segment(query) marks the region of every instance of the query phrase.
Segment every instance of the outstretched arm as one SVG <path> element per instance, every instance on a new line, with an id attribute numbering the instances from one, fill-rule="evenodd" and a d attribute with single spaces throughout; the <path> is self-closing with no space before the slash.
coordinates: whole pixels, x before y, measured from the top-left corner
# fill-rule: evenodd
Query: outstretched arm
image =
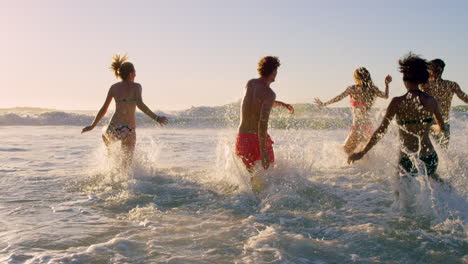
<path id="1" fill-rule="evenodd" d="M 95 128 L 95 127 L 99 122 L 105 115 L 111 102 L 113 97 L 111 92 L 112 88 L 110 88 L 108 92 L 107 96 L 103 105 L 99 111 L 91 125 L 84 128 L 83 128 L 81 133 L 84 133 L 90 131 Z"/>
<path id="2" fill-rule="evenodd" d="M 394 98 L 391 102 L 381 123 L 377 130 L 375 131 L 367 144 L 364 149 L 360 152 L 355 153 L 350 155 L 348 159 L 348 163 L 351 163 L 362 158 L 373 146 L 377 144 L 380 139 L 384 136 L 391 121 L 395 115 L 397 107 L 396 106 L 395 100 Z"/>
<path id="3" fill-rule="evenodd" d="M 392 82 L 392 77 L 389 75 L 387 75 L 385 79 L 385 92 L 380 91 L 377 87 L 376 90 L 376 92 L 377 96 L 386 99 L 388 99 L 389 95 L 389 83 Z"/>
<path id="4" fill-rule="evenodd" d="M 162 116 L 158 116 L 152 111 L 147 106 L 143 101 L 142 96 L 142 88 L 140 85 L 137 89 L 136 96 L 136 104 L 138 108 L 139 109 L 148 116 L 157 122 L 162 125 L 166 125 L 168 123 L 168 119 L 166 117 Z"/>
<path id="5" fill-rule="evenodd" d="M 322 106 L 326 106 L 333 103 L 337 102 L 348 96 L 350 93 L 350 88 L 347 88 L 344 92 L 332 99 L 327 102 L 323 103 L 320 99 L 316 98 L 314 100 L 317 105 Z"/>
<path id="6" fill-rule="evenodd" d="M 292 105 L 284 103 L 284 102 L 279 101 L 275 101 L 273 105 L 275 107 L 283 107 L 289 110 L 290 114 L 294 114 L 294 109 Z"/>
<path id="7" fill-rule="evenodd" d="M 270 164 L 269 161 L 270 161 L 267 150 L 267 146 L 266 142 L 267 136 L 267 132 L 269 117 L 272 108 L 275 102 L 275 96 L 276 95 L 272 94 L 267 96 L 267 97 L 262 104 L 260 112 L 260 117 L 258 127 L 258 134 L 260 146 L 261 158 L 262 166 L 267 170 Z"/>
<path id="8" fill-rule="evenodd" d="M 468 95 L 462 91 L 459 85 L 457 84 L 455 84 L 454 91 L 455 93 L 461 100 L 467 104 L 468 104 Z"/>

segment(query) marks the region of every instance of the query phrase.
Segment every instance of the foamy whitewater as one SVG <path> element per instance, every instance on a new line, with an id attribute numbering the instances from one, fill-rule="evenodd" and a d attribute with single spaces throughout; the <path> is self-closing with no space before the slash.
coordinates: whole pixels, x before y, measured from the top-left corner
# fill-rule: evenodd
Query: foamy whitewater
<path id="1" fill-rule="evenodd" d="M 69 120 L 67 115 L 87 119 L 79 114 L 49 114 L 45 116 L 26 117 L 20 113 L 5 113 L 1 116 L 0 137 L 0 263 L 316 263 L 468 263 L 467 227 L 468 215 L 468 142 L 467 138 L 468 120 L 466 113 L 452 113 L 452 137 L 449 151 L 445 152 L 436 146 L 440 160 L 438 172 L 449 184 L 435 184 L 423 175 L 400 182 L 396 181 L 398 150 L 397 130 L 395 124 L 364 160 L 348 166 L 341 146 L 348 133 L 346 126 L 350 121 L 348 111 L 334 113 L 343 120 L 337 127 L 320 125 L 324 129 L 298 128 L 297 121 L 286 122 L 272 128 L 270 134 L 275 142 L 276 164 L 264 177 L 269 180 L 266 189 L 258 195 L 251 192 L 248 173 L 234 154 L 235 128 L 223 125 L 207 128 L 141 126 L 137 130 L 138 140 L 134 168 L 127 172 L 122 170 L 112 156 L 108 157 L 100 136 L 100 127 L 86 134 L 80 134 L 81 126 L 50 124 L 51 120 Z M 17 120 L 22 120 L 30 126 L 18 126 Z M 398 200 L 394 193 L 397 189 L 401 193 Z M 376 116 L 377 121 L 382 115 L 380 111 Z M 74 118 L 69 124 L 77 124 Z"/>

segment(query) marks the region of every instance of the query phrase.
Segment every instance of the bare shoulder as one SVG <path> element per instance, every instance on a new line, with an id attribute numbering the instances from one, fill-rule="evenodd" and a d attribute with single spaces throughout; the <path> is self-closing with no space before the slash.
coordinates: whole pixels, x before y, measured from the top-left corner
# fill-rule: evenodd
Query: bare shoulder
<path id="1" fill-rule="evenodd" d="M 113 94 L 117 88 L 119 86 L 120 82 L 116 83 L 115 83 L 111 85 L 109 89 L 109 93 Z"/>
<path id="2" fill-rule="evenodd" d="M 111 85 L 109 90 L 113 90 L 117 87 L 118 87 L 120 83 L 118 82 L 119 83 L 115 83 Z"/>
<path id="3" fill-rule="evenodd" d="M 259 87 L 264 86 L 264 83 L 259 79 L 252 79 L 248 81 L 246 85 L 247 88 L 254 87 Z"/>
<path id="4" fill-rule="evenodd" d="M 390 102 L 389 107 L 396 107 L 401 104 L 406 97 L 403 95 L 404 96 L 400 96 L 392 98 Z"/>
<path id="5" fill-rule="evenodd" d="M 254 84 L 256 80 L 257 82 L 257 79 L 249 79 L 251 80 L 247 81 L 246 87 L 247 87 Z"/>
<path id="6" fill-rule="evenodd" d="M 424 106 L 428 107 L 428 109 L 434 109 L 438 104 L 437 100 L 432 96 L 424 92 L 423 91 L 420 95 L 421 100 Z"/>
<path id="7" fill-rule="evenodd" d="M 134 83 L 136 90 L 141 92 L 142 90 L 142 85 L 139 83 Z"/>
<path id="8" fill-rule="evenodd" d="M 350 85 L 346 87 L 345 91 L 352 92 L 356 90 L 357 85 L 353 85 L 355 84 L 351 85 Z"/>
<path id="9" fill-rule="evenodd" d="M 427 100 L 435 100 L 435 98 L 429 94 L 423 91 L 420 92 L 420 97 Z"/>

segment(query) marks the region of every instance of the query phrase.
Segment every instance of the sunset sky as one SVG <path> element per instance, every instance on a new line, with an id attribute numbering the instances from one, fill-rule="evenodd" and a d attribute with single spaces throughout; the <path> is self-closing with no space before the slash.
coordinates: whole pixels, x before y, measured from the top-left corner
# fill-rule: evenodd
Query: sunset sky
<path id="1" fill-rule="evenodd" d="M 73 1 L 69 0 L 13 1 L 0 0 L 0 30 L 2 34 L 0 71 L 3 75 L 0 108 L 25 106 L 72 110 L 97 110 L 102 104 L 108 89 L 116 80 L 109 68 L 114 53 L 128 53 L 130 61 L 135 64 L 138 82 L 142 84 L 144 102 L 153 109 L 172 110 L 198 106 L 212 106 L 238 101 L 246 81 L 257 76 L 256 68 L 258 60 L 265 55 L 277 55 L 282 62 L 276 82 L 272 86 L 280 100 L 292 103 L 311 103 L 315 96 L 327 101 L 353 83 L 352 73 L 356 67 L 364 66 L 369 69 L 376 84 L 382 89 L 385 75 L 390 73 L 394 78 L 390 93 L 393 97 L 405 92 L 397 66 L 397 60 L 411 50 L 427 59 L 441 58 L 447 63 L 444 78 L 458 82 L 464 91 L 468 93 L 468 1 L 293 1 L 270 0 L 266 1 L 243 0 L 233 1 L 214 0 L 160 1 Z M 389 101 L 379 100 L 377 106 L 385 106 Z M 345 106 L 349 103 L 345 100 L 335 106 Z M 462 103 L 457 99 L 455 105 Z"/>

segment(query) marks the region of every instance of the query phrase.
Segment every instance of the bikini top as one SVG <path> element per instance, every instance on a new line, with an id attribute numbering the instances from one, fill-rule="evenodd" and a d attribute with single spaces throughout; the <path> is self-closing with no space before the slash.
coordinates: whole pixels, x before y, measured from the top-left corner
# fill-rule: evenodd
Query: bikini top
<path id="1" fill-rule="evenodd" d="M 124 98 L 122 99 L 116 99 L 114 100 L 118 103 L 121 102 L 136 103 L 136 98 Z M 128 83 L 127 84 L 128 86 Z"/>
<path id="2" fill-rule="evenodd" d="M 350 102 L 351 106 L 356 107 L 361 106 L 365 107 L 367 106 L 366 103 L 364 103 L 357 101 L 352 98 L 350 98 Z"/>
<path id="3" fill-rule="evenodd" d="M 406 120 L 408 121 L 401 120 L 397 120 L 398 125 L 406 125 L 411 124 L 428 123 L 433 123 L 434 121 L 434 119 L 432 118 L 425 118 L 427 119 L 413 120 Z"/>
<path id="4" fill-rule="evenodd" d="M 121 99 L 115 99 L 116 102 L 127 102 L 132 103 L 136 102 L 136 99 L 134 98 L 125 98 Z"/>

